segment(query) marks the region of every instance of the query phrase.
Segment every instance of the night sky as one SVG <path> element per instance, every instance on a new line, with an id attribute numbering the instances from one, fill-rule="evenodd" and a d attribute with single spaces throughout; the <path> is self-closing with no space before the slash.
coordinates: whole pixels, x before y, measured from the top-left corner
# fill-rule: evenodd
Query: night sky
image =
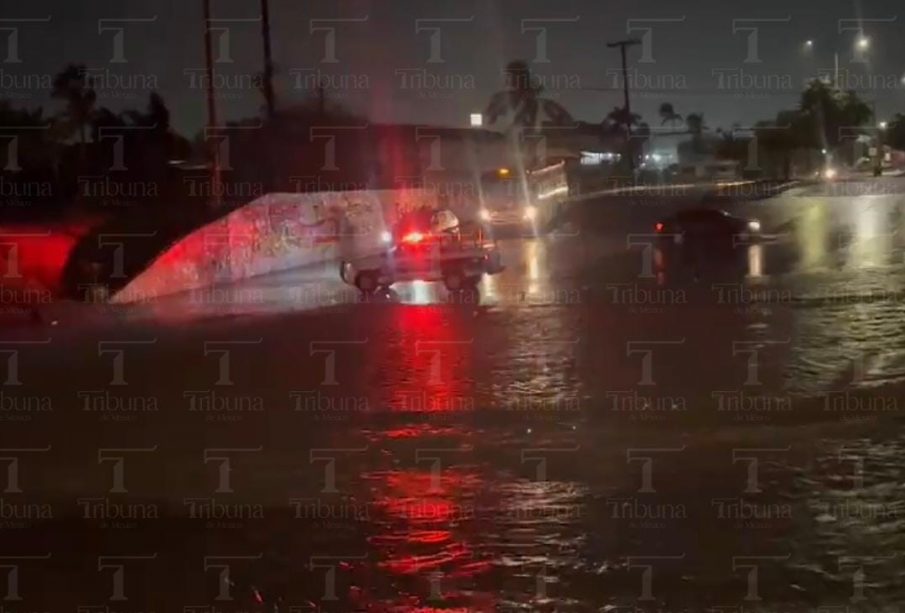
<path id="1" fill-rule="evenodd" d="M 621 100 L 618 51 L 606 48 L 605 41 L 648 34 L 646 47 L 630 50 L 636 108 L 652 126 L 661 124 L 656 111 L 663 101 L 673 102 L 677 113 L 703 112 L 711 129 L 771 118 L 780 109 L 794 107 L 805 77 L 833 69 L 833 50 L 839 50 L 844 80 L 876 104 L 880 119 L 905 110 L 905 17 L 901 0 L 764 0 L 757 2 L 650 0 L 640 2 L 583 0 L 270 0 L 278 102 L 283 107 L 311 96 L 318 77 L 327 85 L 327 96 L 376 121 L 466 126 L 470 112 L 483 110 L 490 95 L 502 86 L 502 68 L 510 59 L 527 59 L 548 92 L 579 119 L 598 122 Z M 49 98 L 49 77 L 69 62 L 85 63 L 101 83 L 98 103 L 116 110 L 145 106 L 149 90 L 157 89 L 171 108 L 175 129 L 193 135 L 204 123 L 202 1 L 154 2 L 135 0 L 1 0 L 0 41 L 2 96 L 19 105 L 58 108 Z M 255 85 L 263 66 L 258 0 L 212 0 L 215 34 L 221 117 L 227 121 L 257 114 L 263 101 Z M 851 63 L 858 18 L 871 42 L 865 62 Z M 18 46 L 10 41 L 10 28 L 19 29 Z M 804 51 L 804 40 L 814 39 L 813 51 Z"/>

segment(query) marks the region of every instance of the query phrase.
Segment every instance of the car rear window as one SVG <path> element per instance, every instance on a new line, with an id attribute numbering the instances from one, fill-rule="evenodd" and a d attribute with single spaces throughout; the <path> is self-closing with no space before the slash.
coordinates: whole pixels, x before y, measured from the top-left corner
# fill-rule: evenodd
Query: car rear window
<path id="1" fill-rule="evenodd" d="M 714 209 L 695 209 L 681 212 L 676 217 L 678 221 L 708 221 L 726 218 L 726 214 L 722 211 Z"/>

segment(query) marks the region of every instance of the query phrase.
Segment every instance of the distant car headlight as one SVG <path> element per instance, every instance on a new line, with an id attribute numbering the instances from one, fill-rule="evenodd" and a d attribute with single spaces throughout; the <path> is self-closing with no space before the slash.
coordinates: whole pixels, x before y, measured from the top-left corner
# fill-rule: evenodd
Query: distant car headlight
<path id="1" fill-rule="evenodd" d="M 383 231 L 381 234 L 381 240 L 384 244 L 388 244 L 392 243 L 392 235 L 391 233 L 387 231 Z"/>
<path id="2" fill-rule="evenodd" d="M 482 221 L 489 222 L 491 219 L 491 215 L 489 210 L 482 208 L 479 212 L 479 216 Z"/>
<path id="3" fill-rule="evenodd" d="M 748 223 L 748 227 L 749 231 L 754 232 L 760 232 L 761 228 L 761 223 L 757 220 L 750 220 Z"/>
<path id="4" fill-rule="evenodd" d="M 837 170 L 834 168 L 827 168 L 824 172 L 824 178 L 831 180 L 836 178 L 838 174 Z"/>
<path id="5" fill-rule="evenodd" d="M 532 206 L 528 206 L 525 210 L 524 215 L 524 219 L 530 221 L 535 220 L 538 212 L 536 207 Z"/>

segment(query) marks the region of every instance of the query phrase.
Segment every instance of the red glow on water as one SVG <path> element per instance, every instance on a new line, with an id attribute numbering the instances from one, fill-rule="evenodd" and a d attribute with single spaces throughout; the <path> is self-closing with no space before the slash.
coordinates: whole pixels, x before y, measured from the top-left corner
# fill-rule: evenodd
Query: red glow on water
<path id="1" fill-rule="evenodd" d="M 447 436 L 455 434 L 460 434 L 461 430 L 451 427 L 442 427 L 432 424 L 420 424 L 411 426 L 392 429 L 381 433 L 381 436 L 389 439 L 412 439 L 421 437 L 427 435 L 435 436 L 442 435 Z"/>
<path id="2" fill-rule="evenodd" d="M 461 513 L 461 509 L 450 500 L 430 497 L 421 497 L 423 498 L 386 499 L 377 503 L 378 507 L 391 517 L 405 519 L 412 523 L 447 523 L 458 517 Z"/>
<path id="3" fill-rule="evenodd" d="M 390 361 L 399 365 L 399 372 L 405 376 L 389 389 L 388 405 L 395 410 L 417 413 L 436 413 L 470 411 L 474 409 L 472 389 L 472 344 L 467 338 L 467 332 L 461 329 L 463 321 L 443 307 L 419 306 L 396 310 L 393 315 L 394 331 L 398 338 L 394 345 L 374 348 L 382 355 L 375 356 L 375 363 Z"/>
<path id="4" fill-rule="evenodd" d="M 388 383 L 389 406 L 412 414 L 411 418 L 384 430 L 375 429 L 368 432 L 369 442 L 384 449 L 389 462 L 383 470 L 368 474 L 374 532 L 367 538 L 380 570 L 400 581 L 400 585 L 419 585 L 418 590 L 400 587 L 397 597 L 407 611 L 436 611 L 430 607 L 421 607 L 422 599 L 409 599 L 412 593 L 428 593 L 423 584 L 435 571 L 450 579 L 443 586 L 444 595 L 454 600 L 480 601 L 479 605 L 466 608 L 470 611 L 495 611 L 496 597 L 474 591 L 475 578 L 493 572 L 493 562 L 485 559 L 476 514 L 478 495 L 486 489 L 483 476 L 470 458 L 475 431 L 456 422 L 446 423 L 447 415 L 423 415 L 427 413 L 453 413 L 471 409 L 473 352 L 464 320 L 443 307 L 421 306 L 394 310 L 392 340 L 373 347 L 375 363 L 393 362 L 402 376 Z M 468 589 L 468 595 L 459 594 L 456 589 Z"/>
<path id="5" fill-rule="evenodd" d="M 423 555 L 414 555 L 382 562 L 378 565 L 394 574 L 410 575 L 420 574 L 437 569 L 464 559 L 470 559 L 472 555 L 470 549 L 461 544 L 454 544 L 443 548 L 438 553 Z"/>
<path id="6" fill-rule="evenodd" d="M 471 471 L 460 468 L 448 467 L 444 469 L 431 470 L 435 460 L 431 458 L 425 458 L 423 471 L 413 470 L 399 471 L 381 474 L 380 477 L 387 489 L 390 496 L 385 499 L 378 499 L 378 504 L 387 501 L 415 501 L 422 503 L 438 499 L 443 500 L 467 487 L 471 489 L 480 485 L 481 479 Z"/>
<path id="7" fill-rule="evenodd" d="M 441 544 L 450 541 L 451 537 L 451 532 L 444 530 L 436 530 L 434 531 L 414 531 L 405 535 L 385 535 L 372 537 L 369 541 L 372 545 L 388 546 L 402 542 L 418 544 Z"/>

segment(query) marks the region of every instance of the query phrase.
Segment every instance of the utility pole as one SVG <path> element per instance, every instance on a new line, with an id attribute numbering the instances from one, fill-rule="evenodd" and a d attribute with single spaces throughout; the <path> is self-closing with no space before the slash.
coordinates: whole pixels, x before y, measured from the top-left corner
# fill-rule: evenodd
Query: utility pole
<path id="1" fill-rule="evenodd" d="M 839 90 L 839 55 L 837 50 L 834 54 L 834 74 L 833 85 L 834 89 Z"/>
<path id="2" fill-rule="evenodd" d="M 261 0 L 262 29 L 262 33 L 264 52 L 264 95 L 266 103 L 268 120 L 273 120 L 275 113 L 275 96 L 273 86 L 273 75 L 274 71 L 272 57 L 272 51 L 270 29 L 269 0 Z"/>
<path id="3" fill-rule="evenodd" d="M 326 88 L 323 79 L 318 81 L 317 91 L 318 113 L 318 120 L 323 122 L 326 114 Z"/>
<path id="4" fill-rule="evenodd" d="M 624 108 L 626 120 L 626 126 L 628 138 L 628 148 L 630 168 L 633 181 L 635 176 L 635 163 L 633 146 L 632 142 L 631 113 L 628 76 L 627 71 L 627 47 L 640 45 L 641 41 L 637 39 L 627 39 L 606 44 L 608 48 L 620 48 L 621 54 L 621 60 L 624 91 Z"/>
<path id="5" fill-rule="evenodd" d="M 265 100 L 267 123 L 267 128 L 264 132 L 265 138 L 265 157 L 269 158 L 266 165 L 265 177 L 267 181 L 266 189 L 270 191 L 274 190 L 276 185 L 277 167 L 273 159 L 273 153 L 276 143 L 278 128 L 275 124 L 276 108 L 275 96 L 273 84 L 274 69 L 273 65 L 270 22 L 269 0 L 261 0 L 261 14 L 264 63 L 263 86 L 263 93 Z"/>
<path id="6" fill-rule="evenodd" d="M 207 137 L 211 162 L 211 170 L 210 185 L 212 193 L 210 203 L 212 207 L 219 208 L 221 201 L 221 174 L 219 150 L 219 144 L 214 137 L 218 124 L 214 86 L 213 52 L 211 30 L 211 0 L 203 0 L 204 21 L 205 29 L 205 56 L 206 60 L 207 100 L 208 114 Z"/>

